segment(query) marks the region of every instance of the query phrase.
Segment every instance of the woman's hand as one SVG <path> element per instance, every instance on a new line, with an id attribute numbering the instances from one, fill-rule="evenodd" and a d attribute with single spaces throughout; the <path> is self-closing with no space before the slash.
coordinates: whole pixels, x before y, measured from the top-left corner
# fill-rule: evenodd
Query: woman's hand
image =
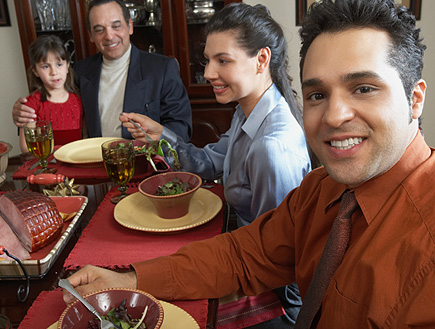
<path id="1" fill-rule="evenodd" d="M 136 273 L 133 271 L 121 273 L 106 269 L 90 265 L 86 265 L 81 269 L 67 278 L 72 286 L 77 290 L 79 294 L 83 296 L 98 290 L 110 288 L 122 288 L 137 289 L 137 282 Z M 74 301 L 76 299 L 70 293 L 63 289 L 63 300 L 68 304 Z"/>
<path id="2" fill-rule="evenodd" d="M 126 127 L 131 134 L 132 134 L 133 138 L 146 142 L 144 133 L 130 122 L 129 123 L 129 119 L 133 121 L 141 127 L 153 140 L 158 141 L 163 133 L 163 126 L 146 116 L 141 114 L 135 113 L 121 113 L 120 120 L 125 128 Z"/>

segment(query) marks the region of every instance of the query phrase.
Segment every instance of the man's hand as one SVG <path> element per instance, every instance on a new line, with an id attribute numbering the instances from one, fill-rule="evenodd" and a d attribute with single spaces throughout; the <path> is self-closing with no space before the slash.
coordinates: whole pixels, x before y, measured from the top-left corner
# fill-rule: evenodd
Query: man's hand
<path id="1" fill-rule="evenodd" d="M 27 101 L 27 99 L 23 97 L 21 97 L 14 103 L 12 113 L 13 120 L 15 125 L 19 127 L 23 127 L 26 123 L 35 121 L 36 117 L 35 110 L 25 105 Z"/>
<path id="2" fill-rule="evenodd" d="M 136 273 L 133 271 L 121 273 L 106 269 L 89 265 L 85 265 L 82 269 L 71 275 L 68 279 L 72 286 L 77 290 L 79 294 L 83 296 L 98 290 L 110 288 L 124 288 L 137 289 L 137 282 Z M 75 299 L 72 295 L 65 290 L 63 290 L 63 300 L 68 304 L 74 301 Z"/>
<path id="3" fill-rule="evenodd" d="M 133 124 L 128 121 L 129 119 L 133 121 L 146 131 L 149 136 L 155 141 L 159 140 L 163 131 L 163 126 L 150 118 L 144 115 L 131 112 L 133 113 L 122 113 L 120 116 L 120 121 L 122 122 L 123 126 L 127 128 L 130 133 L 132 134 L 133 138 L 146 142 L 145 137 L 142 131 L 134 126 Z"/>

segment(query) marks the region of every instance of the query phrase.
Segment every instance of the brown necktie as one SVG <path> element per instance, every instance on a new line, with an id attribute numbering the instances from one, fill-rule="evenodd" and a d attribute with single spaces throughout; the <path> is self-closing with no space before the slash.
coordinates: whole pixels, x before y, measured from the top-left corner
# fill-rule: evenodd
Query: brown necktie
<path id="1" fill-rule="evenodd" d="M 320 260 L 317 266 L 306 294 L 300 311 L 294 329 L 309 329 L 321 305 L 332 277 L 341 263 L 344 255 L 348 246 L 351 233 L 351 216 L 358 207 L 354 192 L 348 191 L 343 194 L 338 214 L 333 223 L 328 239 L 326 243 Z"/>

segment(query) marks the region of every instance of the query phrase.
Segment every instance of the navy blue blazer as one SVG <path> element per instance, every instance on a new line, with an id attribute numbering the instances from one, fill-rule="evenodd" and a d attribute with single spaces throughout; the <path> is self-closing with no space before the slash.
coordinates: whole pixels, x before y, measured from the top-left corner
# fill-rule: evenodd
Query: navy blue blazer
<path id="1" fill-rule="evenodd" d="M 130 64 L 126 84 L 123 108 L 123 112 L 134 112 L 146 115 L 157 122 L 170 129 L 185 140 L 189 142 L 192 132 L 192 115 L 190 103 L 184 86 L 180 77 L 178 64 L 176 60 L 160 54 L 153 54 L 140 50 L 132 44 Z M 98 98 L 99 83 L 103 58 L 100 53 L 75 63 L 74 70 L 77 84 L 80 90 L 85 118 L 89 137 L 101 137 L 101 125 L 99 113 Z M 132 139 L 131 135 L 126 128 L 122 127 L 122 138 Z"/>

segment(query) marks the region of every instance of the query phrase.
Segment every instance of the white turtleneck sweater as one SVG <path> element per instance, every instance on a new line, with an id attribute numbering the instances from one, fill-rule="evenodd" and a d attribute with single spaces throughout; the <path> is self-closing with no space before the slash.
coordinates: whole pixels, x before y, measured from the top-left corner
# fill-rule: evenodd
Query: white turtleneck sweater
<path id="1" fill-rule="evenodd" d="M 128 50 L 121 58 L 114 60 L 108 60 L 103 57 L 102 71 L 101 71 L 98 100 L 99 104 L 99 111 L 101 123 L 102 137 L 121 137 L 122 135 L 121 123 L 119 120 L 119 116 L 123 110 L 124 97 L 131 52 L 131 44 Z"/>

